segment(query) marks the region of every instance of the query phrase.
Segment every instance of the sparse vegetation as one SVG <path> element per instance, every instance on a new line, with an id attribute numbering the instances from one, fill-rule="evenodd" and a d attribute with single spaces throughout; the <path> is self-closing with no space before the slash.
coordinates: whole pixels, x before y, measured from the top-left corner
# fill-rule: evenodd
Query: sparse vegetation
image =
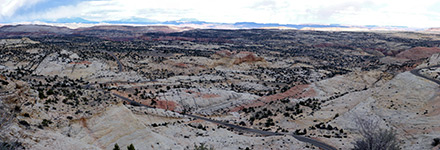
<path id="1" fill-rule="evenodd" d="M 133 144 L 129 144 L 131 145 L 127 146 L 127 150 L 135 150 L 135 148 Z"/>
<path id="2" fill-rule="evenodd" d="M 24 120 L 20 120 L 19 123 L 20 124 L 27 127 L 31 125 L 26 121 Z"/>
<path id="3" fill-rule="evenodd" d="M 410 60 L 400 60 L 396 55 L 412 47 L 440 47 L 440 36 L 421 33 L 344 32 L 331 32 L 296 30 L 265 30 L 261 29 L 243 30 L 192 30 L 167 33 L 162 26 L 159 33 L 149 27 L 139 27 L 147 30 L 132 31 L 129 26 L 124 26 L 122 31 L 117 27 L 107 26 L 103 28 L 82 28 L 70 34 L 55 34 L 24 32 L 1 32 L 0 39 L 30 37 L 39 43 L 0 44 L 0 90 L 0 103 L 7 98 L 13 105 L 5 111 L 0 111 L 0 131 L 10 124 L 27 131 L 51 130 L 71 138 L 76 138 L 78 133 L 88 137 L 89 132 L 73 130 L 66 131 L 67 127 L 81 125 L 86 129 L 92 127 L 91 132 L 95 132 L 94 119 L 110 113 L 102 113 L 121 107 L 126 107 L 134 113 L 130 117 L 155 117 L 151 118 L 134 119 L 153 131 L 154 135 L 167 133 L 167 139 L 176 141 L 180 138 L 187 140 L 215 135 L 226 130 L 231 131 L 223 134 L 247 134 L 237 141 L 234 136 L 220 140 L 213 137 L 211 145 L 179 142 L 173 144 L 185 143 L 185 149 L 210 149 L 226 142 L 237 149 L 289 149 L 290 139 L 286 137 L 268 141 L 266 137 L 253 138 L 253 133 L 237 131 L 232 126 L 205 124 L 198 121 L 182 121 L 181 114 L 195 115 L 249 128 L 266 133 L 283 133 L 291 135 L 322 139 L 326 142 L 340 140 L 329 144 L 338 148 L 349 149 L 352 141 L 356 149 L 394 149 L 399 147 L 394 130 L 380 129 L 375 122 L 360 121 L 359 126 L 361 138 L 354 143 L 351 130 L 343 129 L 340 121 L 347 121 L 347 114 L 371 93 L 377 93 L 391 97 L 382 103 L 392 100 L 388 108 L 398 112 L 400 107 L 415 106 L 415 104 L 402 103 L 393 95 L 401 95 L 401 90 L 394 90 L 399 84 L 387 84 L 395 75 L 424 63 L 426 59 Z M 423 146 L 439 146 L 440 140 L 436 137 L 433 142 L 428 140 Z M 434 114 L 432 110 L 423 109 L 415 115 L 427 116 Z M 158 142 L 151 145 L 154 149 L 167 147 Z M 136 107 L 140 105 L 147 105 L 151 107 L 147 109 Z M 371 109 L 377 109 L 377 104 L 371 102 Z M 116 143 L 114 149 L 125 149 L 126 145 L 120 148 Z M 358 100 L 356 92 L 364 92 Z M 0 30 L 4 28 L 14 28 L 14 26 L 1 26 Z M 395 91 L 383 93 L 377 89 Z M 110 133 L 123 130 L 104 130 Z M 432 74 L 439 73 L 432 69 L 428 69 Z M 126 149 L 135 149 L 132 143 Z M 410 38 L 401 37 L 400 34 L 409 35 Z M 334 79 L 326 80 L 338 75 L 342 75 Z M 13 134 L 0 134 L 0 136 L 9 136 Z M 407 143 L 409 139 L 404 139 L 402 143 Z M 260 139 L 265 142 L 251 141 Z M 246 146 L 242 143 L 254 143 Z M 391 124 L 396 120 L 386 121 Z M 117 105 L 123 101 L 124 106 Z M 104 141 L 109 138 L 97 139 Z M 165 121 L 159 121 L 163 116 Z"/>
<path id="4" fill-rule="evenodd" d="M 120 148 L 118 144 L 116 143 L 114 146 L 113 150 L 120 150 Z"/>
<path id="5" fill-rule="evenodd" d="M 50 120 L 44 119 L 43 120 L 41 124 L 44 126 L 47 127 L 50 126 L 48 125 L 54 123 Z"/>
<path id="6" fill-rule="evenodd" d="M 11 142 L 9 143 L 5 142 L 1 142 L 0 140 L 0 150 L 19 150 L 24 149 L 21 143 L 17 142 Z"/>
<path id="7" fill-rule="evenodd" d="M 435 146 L 440 145 L 440 138 L 434 138 L 432 143 L 430 144 L 435 147 Z"/>
<path id="8" fill-rule="evenodd" d="M 13 120 L 13 115 L 7 111 L 10 109 L 6 109 L 8 108 L 1 102 L 0 103 L 0 110 L 3 110 L 1 111 L 0 112 L 0 130 L 2 130 L 2 129 L 7 127 Z"/>
<path id="9" fill-rule="evenodd" d="M 397 140 L 395 131 L 394 130 L 386 129 L 381 129 L 379 126 L 377 121 L 365 117 L 361 117 L 357 116 L 355 121 L 358 127 L 358 130 L 362 138 L 357 140 L 353 143 L 354 145 L 354 150 L 399 150 L 398 140 Z"/>
<path id="10" fill-rule="evenodd" d="M 205 143 L 201 143 L 198 145 L 194 144 L 194 150 L 213 150 L 215 149 L 211 146 L 212 147 L 208 147 Z"/>

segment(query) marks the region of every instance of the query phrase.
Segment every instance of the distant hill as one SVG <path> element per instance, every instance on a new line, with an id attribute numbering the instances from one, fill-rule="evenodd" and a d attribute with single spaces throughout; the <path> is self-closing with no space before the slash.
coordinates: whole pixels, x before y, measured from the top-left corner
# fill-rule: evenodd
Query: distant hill
<path id="1" fill-rule="evenodd" d="M 164 25 L 142 26 L 115 25 L 98 25 L 90 27 L 83 27 L 75 29 L 64 27 L 53 26 L 47 25 L 40 25 L 31 24 L 27 25 L 6 25 L 0 27 L 0 37 L 9 37 L 7 38 L 16 37 L 20 37 L 24 36 L 29 37 L 35 37 L 64 35 L 79 35 L 91 37 L 94 37 L 112 40 L 122 40 L 122 41 L 135 39 L 142 38 L 143 34 L 148 33 L 165 33 L 180 32 L 194 29 L 189 27 L 181 27 Z"/>
<path id="2" fill-rule="evenodd" d="M 234 26 L 245 28 L 255 28 L 272 27 L 286 27 L 300 29 L 307 27 L 315 28 L 332 27 L 349 27 L 337 24 L 321 25 L 323 24 L 287 24 L 269 23 L 264 23 L 246 22 L 236 22 L 238 23 L 234 23 Z"/>
<path id="3" fill-rule="evenodd" d="M 436 32 L 440 32 L 440 27 L 436 27 L 438 28 L 430 28 L 425 31 Z"/>
<path id="4" fill-rule="evenodd" d="M 92 24 L 104 24 L 119 25 L 123 24 L 130 25 L 166 25 L 187 26 L 197 28 L 220 29 L 218 28 L 239 29 L 267 28 L 273 29 L 280 28 L 287 28 L 292 29 L 294 28 L 299 30 L 303 29 L 320 30 L 319 28 L 335 29 L 344 29 L 341 31 L 351 31 L 353 30 L 348 28 L 356 28 L 355 30 L 362 28 L 362 30 L 400 30 L 411 31 L 420 30 L 422 29 L 409 28 L 405 26 L 379 26 L 375 25 L 355 26 L 335 24 L 290 24 L 268 23 L 244 22 L 228 23 L 208 22 L 204 21 L 200 21 L 196 19 L 192 18 L 185 18 L 177 20 L 165 21 L 160 21 L 143 18 L 134 17 L 126 19 L 116 20 L 94 21 L 77 17 L 72 18 L 62 18 L 55 20 L 47 20 L 42 22 L 49 23 L 58 23 L 62 24 L 69 23 Z M 432 28 L 431 30 L 438 30 L 440 29 Z M 347 28 L 349 30 L 343 30 Z M 324 31 L 327 29 L 322 30 Z"/>
<path id="5" fill-rule="evenodd" d="M 7 25 L 0 27 L 0 32 L 41 32 L 52 33 L 67 34 L 72 33 L 72 29 L 70 29 L 66 27 L 61 27 L 45 25 Z"/>

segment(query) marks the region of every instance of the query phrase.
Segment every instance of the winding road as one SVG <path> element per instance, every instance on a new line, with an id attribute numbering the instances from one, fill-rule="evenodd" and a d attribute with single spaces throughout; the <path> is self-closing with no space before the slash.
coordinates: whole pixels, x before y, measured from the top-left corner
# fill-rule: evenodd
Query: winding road
<path id="1" fill-rule="evenodd" d="M 106 52 L 113 57 L 116 61 L 118 65 L 119 71 L 120 72 L 124 71 L 123 70 L 123 68 L 122 64 L 119 59 L 115 56 L 113 52 Z"/>
<path id="2" fill-rule="evenodd" d="M 232 128 L 238 130 L 242 130 L 240 131 L 255 133 L 266 136 L 280 136 L 289 135 L 295 138 L 299 141 L 309 143 L 324 150 L 335 150 L 337 149 L 327 144 L 320 141 L 303 136 L 295 135 L 294 134 L 280 133 L 266 131 L 255 129 L 244 127 L 237 125 L 228 123 L 221 121 L 211 119 L 204 117 L 191 114 L 183 114 L 178 112 L 174 112 L 185 116 L 206 121 L 213 123 L 218 124 Z M 140 106 L 149 108 L 153 108 L 153 107 L 139 103 L 124 96 L 115 93 L 111 93 L 115 96 L 127 102 L 131 105 L 136 106 Z"/>
<path id="3" fill-rule="evenodd" d="M 440 63 L 439 65 L 437 65 L 421 68 L 412 70 L 409 72 L 415 75 L 426 79 L 436 83 L 440 85 L 440 81 L 430 77 L 422 75 L 421 73 L 420 75 L 420 70 L 425 69 L 431 68 L 434 67 L 440 67 Z"/>
<path id="4" fill-rule="evenodd" d="M 189 117 L 202 120 L 232 128 L 238 130 L 246 132 L 254 133 L 266 136 L 291 136 L 298 140 L 299 141 L 309 143 L 324 150 L 336 150 L 336 148 L 323 142 L 307 137 L 298 135 L 285 133 L 281 133 L 266 131 L 250 128 L 237 125 L 228 123 L 226 122 L 215 120 L 204 117 L 191 114 L 184 114 L 177 112 L 172 112 L 176 113 Z M 436 83 L 440 85 L 440 81 L 424 75 L 420 74 L 420 70 L 435 67 L 440 67 L 440 65 L 434 65 L 436 66 L 431 66 L 412 70 L 409 72 L 415 75 Z M 150 106 L 142 104 L 131 99 L 127 97 L 120 95 L 116 93 L 111 93 L 115 96 L 127 102 L 131 105 L 136 106 L 151 108 L 155 108 Z M 117 57 L 111 52 L 107 52 L 117 61 L 119 69 L 119 73 L 123 71 L 123 67 L 121 63 Z M 89 83 L 86 87 L 87 88 L 91 87 Z M 100 89 L 99 89 L 98 90 L 106 92 L 110 92 Z"/>
<path id="5" fill-rule="evenodd" d="M 237 125 L 228 123 L 221 121 L 211 119 L 204 117 L 191 114 L 183 114 L 179 113 L 179 114 L 187 116 L 193 118 L 202 120 L 232 128 L 237 130 L 241 130 L 241 131 L 254 133 L 266 136 L 285 136 L 283 135 L 291 136 L 295 138 L 299 141 L 306 142 L 325 150 L 336 150 L 336 148 L 332 147 L 332 146 L 320 141 L 303 136 L 296 135 L 292 134 L 282 133 L 272 132 L 266 131 L 250 128 L 244 127 Z M 427 76 L 422 75 L 419 71 L 423 69 L 426 69 L 434 67 L 440 67 L 440 65 L 436 65 L 434 66 L 426 67 L 412 70 L 409 72 L 415 75 L 426 79 L 436 83 L 440 85 L 440 81 Z M 147 105 L 142 104 L 121 95 L 114 93 L 113 94 L 113 95 L 127 102 L 131 105 L 135 106 L 139 106 L 151 108 L 154 108 Z M 179 112 L 174 112 L 177 113 Z"/>
<path id="6" fill-rule="evenodd" d="M 266 136 L 284 136 L 284 135 L 293 137 L 299 141 L 309 143 L 324 150 L 338 150 L 332 146 L 320 141 L 310 138 L 304 136 L 294 135 L 296 134 L 281 133 L 265 131 L 251 128 L 244 127 L 237 125 L 228 123 L 221 121 L 211 119 L 204 117 L 191 114 L 183 114 L 178 112 L 172 111 L 176 113 L 193 118 L 198 119 L 225 126 L 238 130 L 242 130 L 241 131 L 254 133 Z M 129 98 L 116 93 L 111 93 L 115 96 L 127 102 L 131 105 L 136 106 L 151 108 L 155 108 L 150 106 L 142 104 L 133 100 Z M 107 52 L 117 61 L 119 69 L 119 73 L 123 71 L 122 65 L 118 58 L 111 52 Z M 109 92 L 101 89 L 96 88 L 100 91 L 102 91 L 106 93 Z M 89 84 L 84 87 L 86 88 L 90 88 L 91 84 Z"/>
<path id="7" fill-rule="evenodd" d="M 193 118 L 202 120 L 232 128 L 238 130 L 246 132 L 254 133 L 266 136 L 282 136 L 286 135 L 291 136 L 295 138 L 299 141 L 306 142 L 325 150 L 336 150 L 336 148 L 332 147 L 332 146 L 320 141 L 303 136 L 295 135 L 293 134 L 281 133 L 265 131 L 251 128 L 244 127 L 237 125 L 228 123 L 221 121 L 211 119 L 204 117 L 191 114 L 182 114 L 178 112 L 174 112 L 176 113 Z M 431 66 L 412 70 L 409 72 L 415 75 L 436 83 L 440 85 L 440 81 L 427 76 L 420 74 L 420 70 L 435 67 L 440 67 L 440 65 L 434 65 L 436 66 Z M 146 107 L 149 108 L 153 108 L 153 107 L 146 105 L 140 103 L 130 99 L 130 98 L 114 93 L 111 93 L 115 96 L 127 102 L 131 105 L 136 106 Z M 119 73 L 123 71 L 122 65 L 118 58 L 112 53 L 108 52 L 113 58 L 117 61 L 119 69 Z"/>

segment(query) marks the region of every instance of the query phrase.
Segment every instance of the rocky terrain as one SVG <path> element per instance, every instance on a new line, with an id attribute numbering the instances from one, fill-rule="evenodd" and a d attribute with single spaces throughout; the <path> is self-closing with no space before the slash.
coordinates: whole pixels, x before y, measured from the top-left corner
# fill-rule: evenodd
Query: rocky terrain
<path id="1" fill-rule="evenodd" d="M 323 148 L 322 143 L 338 149 L 350 149 L 361 136 L 356 119 L 360 117 L 372 120 L 381 128 L 395 131 L 401 149 L 434 149 L 439 147 L 431 144 L 435 138 L 440 138 L 440 98 L 439 94 L 440 35 L 415 32 L 360 32 L 262 29 L 236 30 L 189 29 L 163 26 L 143 27 L 117 26 L 102 26 L 74 29 L 46 26 L 0 26 L 0 102 L 1 114 L 0 139 L 2 143 L 26 149 L 112 149 L 116 143 L 123 148 L 132 144 L 138 149 L 191 149 L 202 143 L 217 149 L 314 149 Z"/>

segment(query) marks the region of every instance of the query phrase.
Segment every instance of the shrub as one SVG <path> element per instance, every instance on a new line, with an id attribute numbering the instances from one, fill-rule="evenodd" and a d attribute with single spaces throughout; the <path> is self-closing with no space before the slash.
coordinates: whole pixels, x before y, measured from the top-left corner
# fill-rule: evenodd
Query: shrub
<path id="1" fill-rule="evenodd" d="M 362 138 L 357 140 L 353 143 L 354 145 L 354 150 L 399 150 L 398 140 L 397 140 L 395 131 L 393 130 L 383 129 L 379 128 L 378 122 L 371 119 L 365 119 L 365 117 L 357 117 L 356 116 L 355 121 L 358 127 L 359 133 L 361 134 Z"/>
<path id="2" fill-rule="evenodd" d="M 133 144 L 129 144 L 131 145 L 127 146 L 127 149 L 130 150 L 135 150 L 135 146 L 134 148 Z"/>
<path id="3" fill-rule="evenodd" d="M 40 91 L 39 94 L 39 98 L 42 99 L 46 98 L 46 97 L 43 92 Z"/>
<path id="4" fill-rule="evenodd" d="M 44 119 L 43 120 L 41 124 L 44 126 L 47 127 L 50 126 L 48 125 L 54 123 L 50 120 Z"/>
<path id="5" fill-rule="evenodd" d="M 116 143 L 114 146 L 113 150 L 120 150 L 120 148 L 118 144 Z"/>
<path id="6" fill-rule="evenodd" d="M 25 117 L 29 117 L 31 116 L 27 113 L 24 113 L 23 116 Z"/>
<path id="7" fill-rule="evenodd" d="M 4 85 L 8 85 L 9 83 L 9 82 L 2 80 L 0 80 L 1 84 Z"/>
<path id="8" fill-rule="evenodd" d="M 13 150 L 24 149 L 21 143 L 17 142 L 13 142 L 9 143 L 5 142 L 0 142 L 0 150 Z"/>
<path id="9" fill-rule="evenodd" d="M 195 145 L 194 146 L 194 150 L 214 150 L 214 148 L 212 146 L 208 148 L 206 144 L 205 146 L 205 143 L 200 143 L 200 145 L 199 146 Z"/>
<path id="10" fill-rule="evenodd" d="M 46 95 L 53 95 L 54 93 L 53 89 L 49 89 L 46 93 Z"/>
<path id="11" fill-rule="evenodd" d="M 276 125 L 275 124 L 273 121 L 273 119 L 269 118 L 266 120 L 265 127 L 268 127 Z"/>
<path id="12" fill-rule="evenodd" d="M 440 138 L 434 138 L 432 144 L 431 145 L 435 147 L 436 146 L 440 144 Z"/>
<path id="13" fill-rule="evenodd" d="M 18 122 L 20 123 L 19 124 L 23 125 L 27 127 L 31 125 L 27 122 L 28 121 L 22 120 Z"/>

